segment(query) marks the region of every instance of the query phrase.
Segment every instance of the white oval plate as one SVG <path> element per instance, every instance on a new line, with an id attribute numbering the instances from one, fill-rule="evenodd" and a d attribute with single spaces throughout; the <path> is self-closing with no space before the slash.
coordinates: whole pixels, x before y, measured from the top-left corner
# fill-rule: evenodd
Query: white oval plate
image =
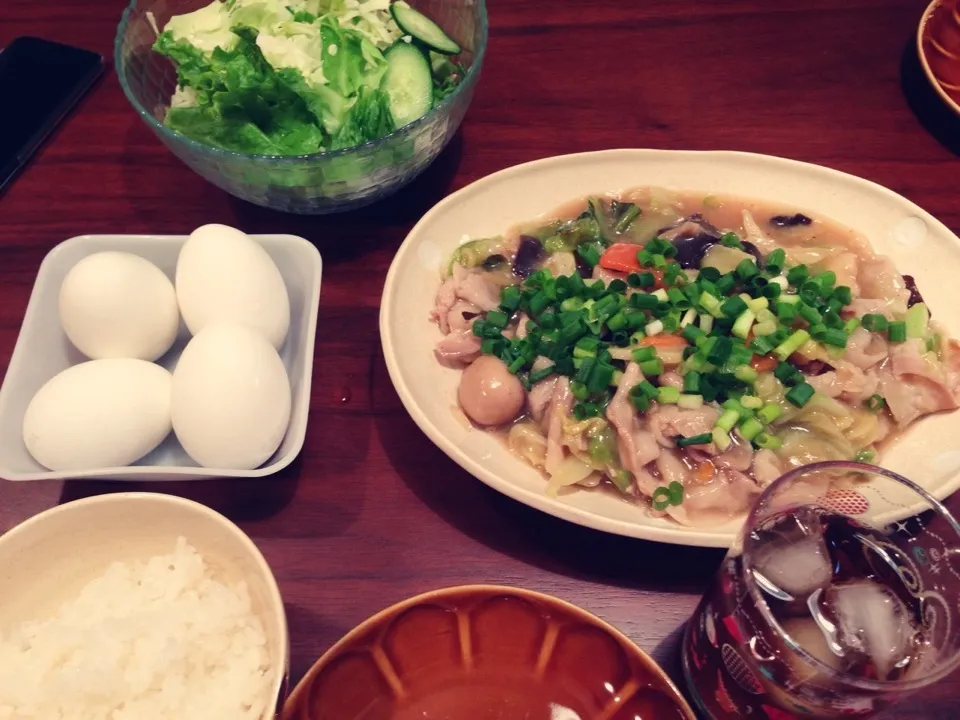
<path id="1" fill-rule="evenodd" d="M 387 367 L 399 396 L 413 419 L 435 444 L 467 471 L 509 497 L 568 521 L 611 533 L 675 544 L 728 547 L 742 520 L 702 531 L 648 516 L 643 509 L 603 492 L 579 491 L 556 498 L 545 495 L 545 477 L 509 452 L 501 441 L 457 418 L 455 410 L 459 371 L 440 366 L 432 353 L 441 331 L 427 319 L 441 280 L 440 265 L 464 238 L 497 235 L 520 222 L 532 220 L 575 198 L 648 185 L 768 201 L 822 218 L 830 218 L 867 236 L 876 252 L 890 256 L 901 272 L 913 275 L 936 320 L 954 337 L 960 337 L 960 276 L 960 240 L 943 224 L 910 201 L 872 182 L 819 166 L 767 156 L 735 152 L 703 152 L 623 149 L 550 158 L 499 171 L 447 197 L 421 219 L 398 250 L 387 277 L 381 306 L 380 329 Z M 897 440 L 881 459 L 882 465 L 916 481 L 941 500 L 960 486 L 960 412 L 924 418 Z M 873 509 L 894 512 L 907 506 L 894 497 L 859 497 L 855 494 L 838 497 L 838 502 L 870 503 Z"/>

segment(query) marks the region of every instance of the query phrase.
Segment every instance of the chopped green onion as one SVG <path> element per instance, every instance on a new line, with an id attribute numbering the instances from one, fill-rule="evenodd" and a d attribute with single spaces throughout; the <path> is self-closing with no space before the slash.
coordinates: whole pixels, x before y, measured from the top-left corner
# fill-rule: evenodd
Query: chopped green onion
<path id="1" fill-rule="evenodd" d="M 481 342 L 481 352 L 484 354 L 498 355 L 502 341 L 498 339 L 486 339 Z"/>
<path id="2" fill-rule="evenodd" d="M 526 358 L 521 356 L 512 362 L 508 367 L 508 371 L 512 374 L 516 374 L 525 366 L 527 362 Z"/>
<path id="3" fill-rule="evenodd" d="M 743 421 L 737 429 L 738 434 L 745 440 L 751 441 L 763 431 L 763 426 L 759 421 L 754 418 L 748 418 Z"/>
<path id="4" fill-rule="evenodd" d="M 691 308 L 686 311 L 680 323 L 680 328 L 693 327 L 694 332 L 700 332 L 699 329 L 690 324 L 696 319 L 697 315 L 696 310 Z"/>
<path id="5" fill-rule="evenodd" d="M 560 306 L 562 311 L 567 312 L 573 312 L 581 309 L 584 305 L 583 299 L 578 297 L 571 297 L 562 301 Z"/>
<path id="6" fill-rule="evenodd" d="M 584 357 L 575 376 L 575 381 L 583 385 L 589 389 L 588 381 L 593 371 L 594 366 L 597 364 L 597 360 L 592 357 Z"/>
<path id="7" fill-rule="evenodd" d="M 633 405 L 639 411 L 645 411 L 649 409 L 651 401 L 658 396 L 658 389 L 648 381 L 644 380 L 631 388 L 628 394 Z"/>
<path id="8" fill-rule="evenodd" d="M 664 363 L 662 359 L 658 358 L 654 358 L 654 359 L 639 363 L 641 370 L 645 376 L 658 376 L 664 373 Z"/>
<path id="9" fill-rule="evenodd" d="M 860 323 L 859 318 L 853 317 L 844 323 L 843 329 L 846 333 L 851 334 L 859 327 Z"/>
<path id="10" fill-rule="evenodd" d="M 731 339 L 727 337 L 717 337 L 711 348 L 706 354 L 706 358 L 709 362 L 719 366 L 723 364 L 729 358 L 733 348 L 733 343 Z"/>
<path id="11" fill-rule="evenodd" d="M 607 327 L 614 332 L 621 330 L 627 327 L 627 315 L 622 311 L 620 311 L 607 320 Z"/>
<path id="12" fill-rule="evenodd" d="M 727 273 L 718 279 L 715 286 L 718 293 L 725 295 L 731 291 L 738 282 L 734 273 Z"/>
<path id="13" fill-rule="evenodd" d="M 632 358 L 635 362 L 640 363 L 655 359 L 657 355 L 655 348 L 651 346 L 645 346 L 633 350 L 631 353 Z"/>
<path id="14" fill-rule="evenodd" d="M 744 247 L 739 237 L 733 232 L 728 232 L 721 236 L 720 240 L 721 244 L 725 246 L 742 250 Z"/>
<path id="15" fill-rule="evenodd" d="M 756 418 L 765 425 L 768 425 L 772 423 L 782 415 L 783 409 L 777 404 L 773 403 L 769 403 L 760 408 L 756 413 Z"/>
<path id="16" fill-rule="evenodd" d="M 690 301 L 680 289 L 672 286 L 667 292 L 667 299 L 676 307 L 680 309 L 688 309 L 690 306 Z"/>
<path id="17" fill-rule="evenodd" d="M 696 371 L 688 371 L 684 376 L 684 391 L 690 393 L 700 393 L 700 386 L 701 374 Z"/>
<path id="18" fill-rule="evenodd" d="M 742 382 L 750 384 L 755 383 L 759 376 L 758 372 L 753 368 L 748 365 L 741 365 L 734 370 L 735 377 Z"/>
<path id="19" fill-rule="evenodd" d="M 727 299 L 721 306 L 722 311 L 727 317 L 735 318 L 745 311 L 749 307 L 742 297 L 735 296 Z"/>
<path id="20" fill-rule="evenodd" d="M 817 275 L 814 279 L 820 287 L 824 290 L 832 288 L 836 281 L 836 274 L 832 271 L 826 271 Z"/>
<path id="21" fill-rule="evenodd" d="M 573 356 L 576 358 L 596 357 L 600 343 L 596 338 L 590 337 L 584 337 L 577 341 L 573 351 Z"/>
<path id="22" fill-rule="evenodd" d="M 700 329 L 705 333 L 710 333 L 712 330 L 714 322 L 713 316 L 709 314 L 699 314 L 699 321 Z"/>
<path id="23" fill-rule="evenodd" d="M 597 243 L 587 243 L 577 246 L 577 253 L 586 263 L 592 267 L 595 267 L 600 261 L 601 253 L 596 246 Z"/>
<path id="24" fill-rule="evenodd" d="M 485 319 L 488 326 L 495 327 L 499 329 L 505 328 L 509 322 L 509 317 L 504 313 L 496 310 L 490 310 L 487 314 Z"/>
<path id="25" fill-rule="evenodd" d="M 865 449 L 858 452 L 854 458 L 855 462 L 866 463 L 871 463 L 875 460 L 876 455 L 875 451 Z"/>
<path id="26" fill-rule="evenodd" d="M 790 269 L 787 274 L 788 283 L 793 286 L 798 287 L 804 283 L 809 276 L 809 270 L 806 265 L 799 265 Z"/>
<path id="27" fill-rule="evenodd" d="M 790 337 L 775 348 L 774 352 L 781 361 L 784 361 L 810 339 L 810 334 L 804 330 L 796 330 Z"/>
<path id="28" fill-rule="evenodd" d="M 698 409 L 703 406 L 704 400 L 702 396 L 698 394 L 681 394 L 677 402 L 678 407 L 682 409 Z"/>
<path id="29" fill-rule="evenodd" d="M 758 336 L 750 343 L 749 348 L 756 354 L 762 356 L 771 352 L 774 346 L 772 340 L 775 336 L 775 333 L 772 333 L 768 336 Z"/>
<path id="30" fill-rule="evenodd" d="M 729 432 L 718 426 L 713 429 L 711 434 L 714 443 L 719 451 L 722 452 L 726 451 L 732 443 Z"/>
<path id="31" fill-rule="evenodd" d="M 803 381 L 788 390 L 785 396 L 786 400 L 797 407 L 801 408 L 805 406 L 813 396 L 815 392 L 814 388 L 808 383 Z"/>
<path id="32" fill-rule="evenodd" d="M 888 331 L 888 337 L 890 342 L 899 343 L 905 342 L 907 338 L 907 327 L 905 322 L 898 322 L 889 322 Z"/>
<path id="33" fill-rule="evenodd" d="M 846 347 L 848 339 L 847 333 L 840 329 L 829 328 L 815 336 L 817 340 L 827 345 L 840 348 Z"/>
<path id="34" fill-rule="evenodd" d="M 521 301 L 521 292 L 519 288 L 515 286 L 506 286 L 501 291 L 500 306 L 511 313 L 518 309 Z"/>
<path id="35" fill-rule="evenodd" d="M 744 280 L 748 279 L 759 273 L 759 270 L 756 265 L 755 261 L 751 258 L 740 261 L 736 267 L 735 272 L 737 276 Z"/>
<path id="36" fill-rule="evenodd" d="M 658 402 L 665 404 L 677 404 L 681 395 L 680 390 L 674 387 L 665 387 L 658 387 L 658 396 L 657 398 Z"/>
<path id="37" fill-rule="evenodd" d="M 800 302 L 797 306 L 796 309 L 801 318 L 802 318 L 812 325 L 817 324 L 822 322 L 822 316 L 818 310 L 804 302 Z"/>
<path id="38" fill-rule="evenodd" d="M 763 296 L 769 299 L 774 300 L 782 294 L 783 290 L 783 286 L 787 284 L 784 279 L 782 284 L 776 281 L 783 279 L 781 278 L 774 278 L 769 284 L 763 287 L 761 291 Z"/>
<path id="39" fill-rule="evenodd" d="M 753 444 L 761 449 L 775 450 L 780 448 L 783 445 L 781 439 L 775 435 L 770 434 L 765 432 L 761 432 L 753 438 Z"/>
<path id="40" fill-rule="evenodd" d="M 729 433 L 740 419 L 740 413 L 735 410 L 728 409 L 724 411 L 715 423 L 715 427 L 719 428 Z"/>
<path id="41" fill-rule="evenodd" d="M 665 487 L 662 486 L 655 489 L 651 496 L 652 507 L 658 511 L 662 511 L 671 505 L 671 495 L 669 490 Z"/>
<path id="42" fill-rule="evenodd" d="M 877 313 L 868 313 L 863 316 L 861 322 L 862 326 L 867 330 L 873 332 L 881 332 L 887 330 L 889 326 L 889 321 L 884 315 Z"/>
<path id="43" fill-rule="evenodd" d="M 704 433 L 704 434 L 688 437 L 677 437 L 675 440 L 676 445 L 681 448 L 693 445 L 709 444 L 712 440 L 712 433 Z"/>
<path id="44" fill-rule="evenodd" d="M 880 394 L 874 394 L 867 399 L 864 404 L 865 404 L 866 408 L 872 412 L 880 412 L 886 405 L 885 399 Z"/>
<path id="45" fill-rule="evenodd" d="M 664 331 L 664 324 L 662 320 L 655 320 L 645 326 L 644 331 L 648 337 L 652 337 L 661 333 Z"/>
<path id="46" fill-rule="evenodd" d="M 528 379 L 531 384 L 534 384 L 546 378 L 555 373 L 555 366 L 551 365 L 551 366 L 540 369 L 529 373 Z"/>
<path id="47" fill-rule="evenodd" d="M 739 401 L 744 408 L 753 410 L 757 410 L 762 408 L 764 404 L 763 400 L 757 396 L 743 395 Z"/>
<path id="48" fill-rule="evenodd" d="M 732 334 L 737 337 L 742 339 L 746 339 L 755 321 L 756 316 L 752 310 L 744 310 L 736 320 L 732 328 Z"/>
<path id="49" fill-rule="evenodd" d="M 788 362 L 780 362 L 774 372 L 775 377 L 782 383 L 786 385 L 792 385 L 803 380 L 802 373 L 796 368 Z"/>
<path id="50" fill-rule="evenodd" d="M 551 301 L 547 293 L 542 290 L 540 290 L 531 298 L 529 307 L 532 315 L 537 316 L 541 315 L 546 308 L 550 305 Z"/>
<path id="51" fill-rule="evenodd" d="M 737 412 L 740 419 L 744 419 L 748 417 L 752 417 L 754 413 L 752 410 L 748 409 L 742 405 L 739 399 L 735 398 L 730 398 L 723 402 L 722 407 L 726 410 L 731 410 Z"/>
<path id="52" fill-rule="evenodd" d="M 755 336 L 766 336 L 771 335 L 777 331 L 777 323 L 774 321 L 769 321 L 767 322 L 758 322 L 753 328 L 753 332 Z"/>
<path id="53" fill-rule="evenodd" d="M 777 303 L 776 309 L 778 318 L 783 322 L 789 325 L 795 321 L 797 315 L 796 306 L 782 300 Z"/>
<path id="54" fill-rule="evenodd" d="M 723 313 L 719 299 L 713 295 L 703 291 L 699 299 L 699 305 L 714 317 L 720 317 Z"/>
<path id="55" fill-rule="evenodd" d="M 836 300 L 841 303 L 841 306 L 845 306 L 851 304 L 852 300 L 852 289 L 848 286 L 839 286 L 835 288 L 831 299 Z"/>
<path id="56" fill-rule="evenodd" d="M 765 270 L 772 275 L 777 275 L 782 271 L 786 258 L 785 250 L 777 248 L 766 256 L 765 263 Z"/>
<path id="57" fill-rule="evenodd" d="M 605 391 L 611 383 L 615 370 L 615 368 L 608 364 L 599 361 L 593 368 L 587 383 L 588 390 L 592 393 L 597 393 Z"/>
<path id="58" fill-rule="evenodd" d="M 652 294 L 640 293 L 636 293 L 630 296 L 629 304 L 636 309 L 643 310 L 650 310 L 656 308 L 660 303 L 659 299 Z"/>
<path id="59" fill-rule="evenodd" d="M 913 339 L 918 338 L 922 338 L 926 335 L 930 316 L 928 309 L 924 303 L 917 303 L 910 308 L 907 312 L 905 318 L 907 337 Z"/>

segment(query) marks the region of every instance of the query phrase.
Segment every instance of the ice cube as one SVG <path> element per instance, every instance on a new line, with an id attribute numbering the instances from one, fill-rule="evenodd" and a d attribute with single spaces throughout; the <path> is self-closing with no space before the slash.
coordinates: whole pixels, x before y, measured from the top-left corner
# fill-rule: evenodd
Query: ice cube
<path id="1" fill-rule="evenodd" d="M 759 584 L 771 595 L 786 602 L 796 599 L 805 599 L 815 591 L 829 586 L 833 573 L 833 561 L 824 539 L 818 518 L 814 516 L 806 517 L 792 515 L 777 525 L 775 532 L 770 532 L 761 546 L 755 550 L 754 575 Z"/>
<path id="2" fill-rule="evenodd" d="M 837 640 L 843 647 L 866 655 L 877 670 L 878 679 L 887 679 L 893 670 L 909 658 L 916 630 L 911 622 L 908 609 L 892 590 L 878 583 L 868 580 L 860 580 L 831 586 L 824 594 L 824 604 L 837 619 Z"/>
<path id="3" fill-rule="evenodd" d="M 837 672 L 842 669 L 842 658 L 831 651 L 829 642 L 821 629 L 814 620 L 807 618 L 791 618 L 781 622 L 781 627 L 792 642 L 813 657 Z M 799 655 L 792 652 L 788 652 L 783 655 L 797 680 L 806 681 L 818 673 L 817 668 L 807 662 Z"/>

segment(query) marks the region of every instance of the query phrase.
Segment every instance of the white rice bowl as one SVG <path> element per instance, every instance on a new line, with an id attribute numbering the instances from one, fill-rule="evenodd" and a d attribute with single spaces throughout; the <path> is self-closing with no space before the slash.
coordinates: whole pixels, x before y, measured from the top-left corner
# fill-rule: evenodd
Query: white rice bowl
<path id="1" fill-rule="evenodd" d="M 197 503 L 163 495 L 129 493 L 86 499 L 55 508 L 29 520 L 0 538 L 0 648 L 0 720 L 260 720 L 273 717 L 286 673 L 289 650 L 283 608 L 272 574 L 253 543 L 225 518 Z"/>

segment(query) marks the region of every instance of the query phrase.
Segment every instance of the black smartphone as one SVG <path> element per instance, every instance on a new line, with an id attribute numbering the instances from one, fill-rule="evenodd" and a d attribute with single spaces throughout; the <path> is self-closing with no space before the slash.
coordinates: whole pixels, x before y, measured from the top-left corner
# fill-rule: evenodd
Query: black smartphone
<path id="1" fill-rule="evenodd" d="M 68 114 L 102 74 L 104 66 L 103 57 L 93 52 L 33 37 L 19 37 L 0 52 L 0 107 L 0 193 L 24 166 L 49 135 Z"/>

